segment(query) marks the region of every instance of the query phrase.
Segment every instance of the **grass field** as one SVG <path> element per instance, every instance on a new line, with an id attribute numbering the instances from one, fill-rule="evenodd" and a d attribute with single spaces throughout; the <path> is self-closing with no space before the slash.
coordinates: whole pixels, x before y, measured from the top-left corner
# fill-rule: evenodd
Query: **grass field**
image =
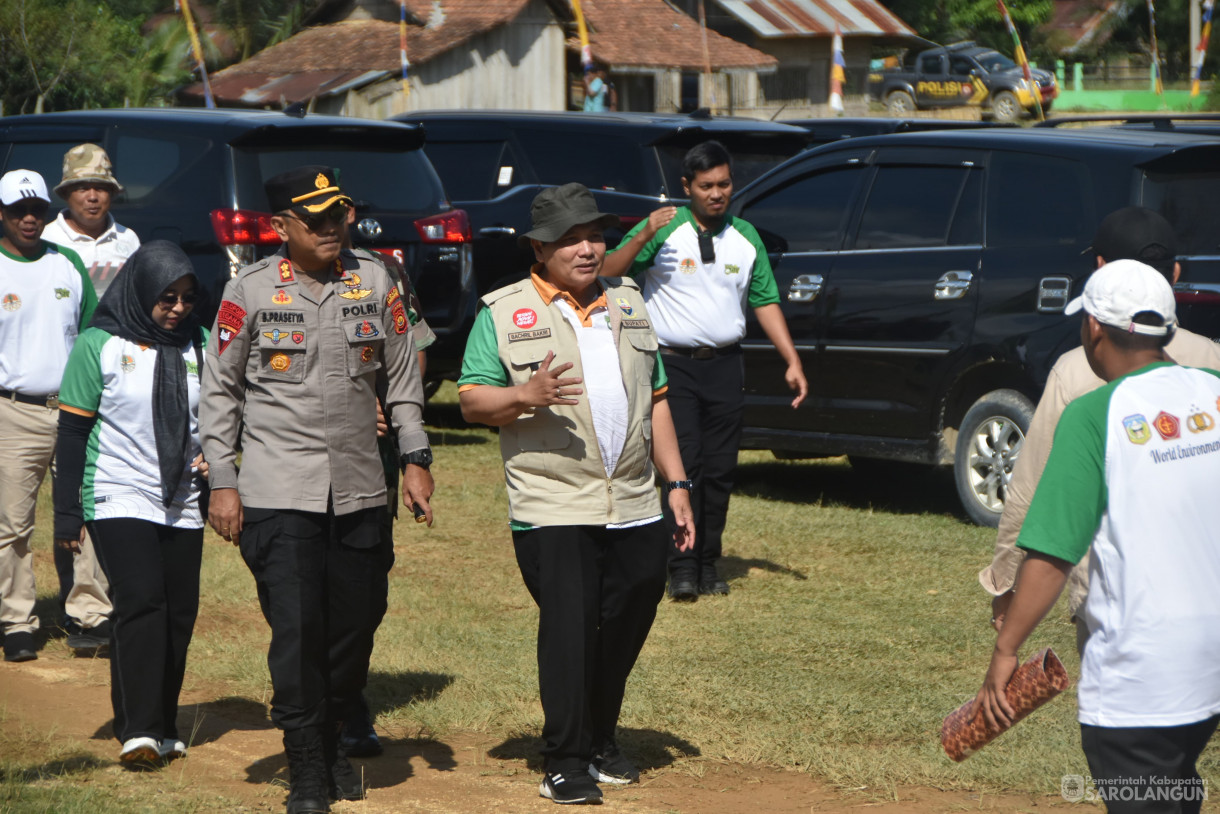
<path id="1" fill-rule="evenodd" d="M 796 769 L 845 790 L 865 788 L 882 797 L 898 785 L 1057 794 L 1063 774 L 1088 774 L 1079 746 L 1073 688 L 987 749 L 959 766 L 943 756 L 938 739 L 941 718 L 977 691 L 993 644 L 987 599 L 975 575 L 989 559 L 994 534 L 962 520 L 949 478 L 928 474 L 869 481 L 843 461 L 776 461 L 769 453 L 745 452 L 729 520 L 723 569 L 733 594 L 684 606 L 666 601 L 628 688 L 620 741 L 645 766 L 698 774 L 710 759 Z M 380 728 L 398 737 L 444 738 L 448 732 L 477 732 L 494 738 L 493 757 L 531 757 L 541 722 L 534 664 L 536 611 L 517 574 L 507 527 L 503 475 L 494 434 L 463 425 L 449 385 L 429 407 L 429 427 L 436 455 L 436 527 L 399 523 L 389 613 L 379 633 L 368 694 Z M 201 614 L 188 665 L 187 690 L 205 686 L 262 705 L 271 694 L 264 661 L 267 635 L 248 572 L 234 549 L 211 535 L 205 550 Z M 53 739 L 0 727 L 0 811 L 106 812 L 136 810 L 84 782 L 100 767 L 80 757 L 66 761 L 62 774 L 30 767 L 57 765 Z M 1077 676 L 1073 630 L 1061 605 L 1032 637 L 1028 651 L 1051 644 Z M 43 618 L 52 619 L 48 489 L 40 510 L 37 543 Z M 1205 779 L 1220 780 L 1220 759 L 1213 745 L 1201 766 Z M 99 727 L 110 717 L 99 710 Z"/>

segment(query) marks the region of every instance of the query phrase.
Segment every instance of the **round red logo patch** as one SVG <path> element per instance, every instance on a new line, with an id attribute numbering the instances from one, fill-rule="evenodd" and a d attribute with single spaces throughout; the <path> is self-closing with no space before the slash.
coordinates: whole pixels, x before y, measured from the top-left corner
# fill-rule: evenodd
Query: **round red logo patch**
<path id="1" fill-rule="evenodd" d="M 513 322 L 516 327 L 524 329 L 533 327 L 537 321 L 537 313 L 531 309 L 525 308 L 516 311 L 513 315 Z"/>

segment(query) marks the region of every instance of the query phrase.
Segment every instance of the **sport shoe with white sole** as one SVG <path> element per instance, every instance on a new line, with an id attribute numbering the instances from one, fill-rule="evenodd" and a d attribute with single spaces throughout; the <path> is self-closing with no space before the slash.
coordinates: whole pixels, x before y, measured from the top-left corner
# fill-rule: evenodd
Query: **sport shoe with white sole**
<path id="1" fill-rule="evenodd" d="M 539 795 L 560 804 L 601 804 L 603 795 L 600 789 L 585 771 L 571 771 L 567 772 L 550 772 L 545 774 L 539 789 Z"/>
<path id="2" fill-rule="evenodd" d="M 623 756 L 616 746 L 612 744 L 595 755 L 588 768 L 588 772 L 592 779 L 600 783 L 608 783 L 618 785 L 626 785 L 640 782 L 640 772 L 632 763 Z"/>
<path id="3" fill-rule="evenodd" d="M 161 740 L 158 745 L 159 756 L 167 761 L 171 761 L 175 759 L 185 757 L 187 753 L 187 748 L 184 742 L 177 739 L 167 738 Z"/>
<path id="4" fill-rule="evenodd" d="M 119 757 L 120 761 L 127 764 L 144 763 L 154 763 L 161 758 L 160 746 L 157 740 L 150 737 L 138 737 L 129 739 L 124 742 Z"/>

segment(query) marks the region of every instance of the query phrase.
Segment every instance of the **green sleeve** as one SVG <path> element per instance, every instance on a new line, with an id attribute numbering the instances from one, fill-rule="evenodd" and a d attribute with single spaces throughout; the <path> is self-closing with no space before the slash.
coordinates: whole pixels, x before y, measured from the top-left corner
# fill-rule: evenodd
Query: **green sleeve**
<path id="1" fill-rule="evenodd" d="M 634 278 L 645 272 L 652 267 L 655 258 L 670 235 L 679 224 L 685 221 L 676 215 L 671 222 L 661 229 L 657 233 L 639 252 L 627 271 L 627 276 Z M 637 234 L 646 226 L 648 222 L 646 217 L 624 236 L 618 247 L 614 251 L 621 249 Z"/>
<path id="2" fill-rule="evenodd" d="M 459 387 L 468 384 L 480 384 L 504 387 L 509 385 L 508 373 L 500 360 L 494 320 L 490 308 L 481 306 L 469 335 L 463 357 L 462 368 L 458 383 Z"/>
<path id="3" fill-rule="evenodd" d="M 99 329 L 88 328 L 78 337 L 69 356 L 62 380 L 59 396 L 59 403 L 96 414 L 104 387 L 102 372 L 100 364 L 100 353 L 111 335 Z"/>
<path id="4" fill-rule="evenodd" d="M 1079 562 L 1091 546 L 1107 504 L 1108 496 L 1105 479 L 1106 418 L 1113 386 L 1109 385 L 1078 398 L 1067 406 L 1057 425 L 1050 455 L 1018 537 L 1017 544 L 1022 549 L 1039 552 L 1074 564 Z"/>
<path id="5" fill-rule="evenodd" d="M 756 250 L 756 257 L 752 270 L 747 302 L 749 307 L 754 308 L 771 304 L 778 304 L 780 300 L 777 286 L 767 252 L 757 232 L 752 225 L 739 219 L 734 219 L 734 226 Z"/>
<path id="6" fill-rule="evenodd" d="M 667 375 L 665 371 L 660 352 L 658 351 L 652 377 L 652 389 L 654 393 L 667 386 Z"/>
<path id="7" fill-rule="evenodd" d="M 72 262 L 82 280 L 82 293 L 80 317 L 77 330 L 84 331 L 90 322 L 98 301 L 96 291 L 79 255 L 73 250 L 64 246 L 54 245 L 57 250 Z"/>

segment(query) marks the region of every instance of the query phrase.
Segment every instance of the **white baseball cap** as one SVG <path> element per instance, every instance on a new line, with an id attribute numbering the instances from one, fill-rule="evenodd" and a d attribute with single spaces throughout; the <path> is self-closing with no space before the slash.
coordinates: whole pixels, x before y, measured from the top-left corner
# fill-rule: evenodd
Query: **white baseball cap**
<path id="1" fill-rule="evenodd" d="M 1174 292 L 1163 275 L 1147 264 L 1135 260 L 1123 259 L 1107 263 L 1090 276 L 1081 295 L 1068 304 L 1065 313 L 1071 315 L 1083 310 L 1101 323 L 1127 332 L 1155 336 L 1163 336 L 1172 332 L 1177 324 Z M 1151 314 L 1159 318 L 1159 324 L 1142 324 L 1134 321 L 1136 314 Z"/>
<path id="2" fill-rule="evenodd" d="M 40 174 L 31 170 L 17 169 L 4 174 L 0 179 L 0 204 L 7 206 L 16 203 L 22 199 L 37 198 L 50 204 L 51 200 L 44 180 Z"/>

